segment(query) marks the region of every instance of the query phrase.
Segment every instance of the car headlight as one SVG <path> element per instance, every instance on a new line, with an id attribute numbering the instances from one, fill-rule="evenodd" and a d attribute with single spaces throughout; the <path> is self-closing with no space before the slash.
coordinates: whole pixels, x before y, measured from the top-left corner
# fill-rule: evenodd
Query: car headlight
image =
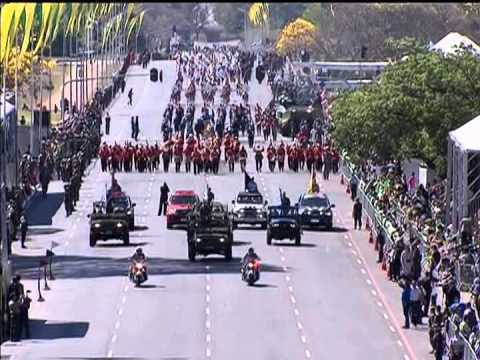
<path id="1" fill-rule="evenodd" d="M 94 226 L 95 228 L 99 228 L 102 226 L 98 223 L 95 223 Z"/>
<path id="2" fill-rule="evenodd" d="M 237 212 L 241 213 L 245 213 L 245 209 L 241 209 Z"/>
<path id="3" fill-rule="evenodd" d="M 132 215 L 132 211 L 130 210 L 129 209 L 126 213 L 128 214 L 126 215 Z"/>
<path id="4" fill-rule="evenodd" d="M 325 215 L 328 216 L 332 216 L 332 212 L 329 210 L 325 212 Z"/>
<path id="5" fill-rule="evenodd" d="M 224 238 L 220 238 L 219 240 L 220 242 L 224 242 L 226 240 Z"/>
<path id="6" fill-rule="evenodd" d="M 116 227 L 119 228 L 123 227 L 123 224 L 121 223 L 117 223 Z"/>
<path id="7" fill-rule="evenodd" d="M 276 223 L 271 226 L 275 227 L 279 227 L 279 224 Z"/>
<path id="8" fill-rule="evenodd" d="M 202 239 L 198 238 L 197 237 L 196 242 L 201 242 L 201 240 Z"/>
<path id="9" fill-rule="evenodd" d="M 290 224 L 291 229 L 292 228 L 295 228 L 297 226 L 294 224 Z"/>

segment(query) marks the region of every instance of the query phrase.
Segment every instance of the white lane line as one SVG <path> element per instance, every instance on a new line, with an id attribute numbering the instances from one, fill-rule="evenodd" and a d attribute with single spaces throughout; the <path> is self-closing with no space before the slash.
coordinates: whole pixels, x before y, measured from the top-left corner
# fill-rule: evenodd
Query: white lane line
<path id="1" fill-rule="evenodd" d="M 371 292 L 373 296 L 377 296 L 377 292 L 376 291 L 372 289 Z"/>
<path id="2" fill-rule="evenodd" d="M 379 301 L 377 301 L 377 305 L 380 307 L 383 307 L 383 304 Z"/>
<path id="3" fill-rule="evenodd" d="M 210 348 L 207 347 L 206 352 L 206 356 L 209 357 L 211 356 L 211 352 Z"/>
<path id="4" fill-rule="evenodd" d="M 384 318 L 387 320 L 389 319 L 388 315 L 385 313 L 383 313 Z"/>
<path id="5" fill-rule="evenodd" d="M 394 327 L 390 325 L 389 324 L 389 328 L 392 333 L 395 333 L 396 331 Z"/>
<path id="6" fill-rule="evenodd" d="M 68 246 L 69 245 L 69 241 L 66 241 L 65 246 Z"/>
<path id="7" fill-rule="evenodd" d="M 126 296 L 123 296 L 122 300 L 122 304 L 125 304 L 126 302 Z"/>
<path id="8" fill-rule="evenodd" d="M 363 264 L 362 263 L 360 259 L 357 259 L 357 263 L 359 264 Z"/>
<path id="9" fill-rule="evenodd" d="M 372 284 L 372 282 L 368 279 L 366 279 L 367 284 L 371 286 Z"/>
<path id="10" fill-rule="evenodd" d="M 296 307 L 294 310 L 295 315 L 298 316 L 300 315 L 299 311 Z"/>
<path id="11" fill-rule="evenodd" d="M 115 324 L 115 329 L 118 330 L 120 326 L 120 322 L 118 319 Z"/>
<path id="12" fill-rule="evenodd" d="M 299 322 L 297 322 L 297 325 L 298 329 L 302 330 L 303 328 L 302 324 Z"/>
<path id="13" fill-rule="evenodd" d="M 404 359 L 406 360 L 410 360 L 409 356 L 406 354 L 404 354 Z"/>
<path id="14" fill-rule="evenodd" d="M 352 247 L 352 243 L 350 242 L 348 242 L 348 246 L 351 247 Z"/>
<path id="15" fill-rule="evenodd" d="M 296 302 L 296 300 L 294 296 L 291 296 L 290 298 L 292 303 L 295 304 Z"/>
<path id="16" fill-rule="evenodd" d="M 127 285 L 125 285 L 124 289 L 125 293 L 128 289 L 130 287 Z"/>
<path id="17" fill-rule="evenodd" d="M 284 256 L 282 256 L 281 259 L 282 263 L 283 262 L 286 260 Z"/>
<path id="18" fill-rule="evenodd" d="M 211 314 L 210 313 L 210 311 L 209 307 L 205 307 L 207 308 L 205 310 L 207 315 Z"/>
<path id="19" fill-rule="evenodd" d="M 357 255 L 357 252 L 353 249 L 351 249 L 352 254 Z"/>
<path id="20" fill-rule="evenodd" d="M 285 278 L 288 283 L 290 281 L 290 277 L 287 275 Z"/>
<path id="21" fill-rule="evenodd" d="M 287 266 L 283 266 L 283 269 L 285 272 L 288 271 L 288 270 Z"/>
<path id="22" fill-rule="evenodd" d="M 303 342 L 305 345 L 306 341 L 306 338 L 303 334 L 301 337 L 302 344 Z"/>
<path id="23" fill-rule="evenodd" d="M 293 287 L 289 286 L 288 289 L 289 291 L 293 293 Z"/>
<path id="24" fill-rule="evenodd" d="M 207 329 L 210 329 L 211 325 L 211 323 L 209 319 L 207 319 L 205 325 Z"/>
<path id="25" fill-rule="evenodd" d="M 123 308 L 120 308 L 118 312 L 118 316 L 122 316 L 123 312 Z"/>
<path id="26" fill-rule="evenodd" d="M 361 268 L 360 270 L 362 274 L 366 275 L 367 274 L 365 269 Z"/>
<path id="27" fill-rule="evenodd" d="M 112 340 L 111 339 L 112 344 L 116 342 L 117 338 L 117 335 L 115 335 L 117 334 L 113 335 Z"/>
<path id="28" fill-rule="evenodd" d="M 283 247 L 282 249 L 280 246 L 279 251 L 280 253 L 284 253 Z"/>
<path id="29" fill-rule="evenodd" d="M 212 335 L 208 334 L 206 336 L 206 342 L 209 343 L 211 342 L 211 336 Z"/>
<path id="30" fill-rule="evenodd" d="M 207 284 L 206 287 L 206 291 L 209 292 L 210 290 L 210 285 Z"/>
<path id="31" fill-rule="evenodd" d="M 206 301 L 207 303 L 210 302 L 210 298 L 209 294 L 206 294 Z"/>
<path id="32" fill-rule="evenodd" d="M 309 350 L 305 350 L 305 354 L 307 358 L 310 358 L 311 356 L 311 354 Z"/>
<path id="33" fill-rule="evenodd" d="M 403 347 L 403 345 L 401 341 L 399 340 L 397 340 L 397 344 L 401 347 Z"/>
<path id="34" fill-rule="evenodd" d="M 210 276 L 208 273 L 206 276 L 206 281 L 210 281 Z"/>
<path id="35" fill-rule="evenodd" d="M 108 358 L 111 358 L 113 355 L 113 350 L 110 349 L 107 355 Z"/>

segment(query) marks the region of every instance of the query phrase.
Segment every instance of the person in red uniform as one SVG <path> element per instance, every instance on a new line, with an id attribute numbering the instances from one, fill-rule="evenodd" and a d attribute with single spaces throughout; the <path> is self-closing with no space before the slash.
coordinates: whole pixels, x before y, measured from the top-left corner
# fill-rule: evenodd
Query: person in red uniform
<path id="1" fill-rule="evenodd" d="M 336 149 L 332 149 L 332 170 L 334 174 L 337 174 L 339 170 L 339 163 L 340 157 L 338 152 Z"/>
<path id="2" fill-rule="evenodd" d="M 174 151 L 175 171 L 176 173 L 180 172 L 183 155 L 183 143 L 177 138 L 174 145 Z"/>
<path id="3" fill-rule="evenodd" d="M 274 172 L 276 160 L 276 151 L 271 141 L 267 149 L 267 157 L 270 171 L 273 172 Z"/>
<path id="4" fill-rule="evenodd" d="M 248 155 L 246 150 L 244 146 L 242 145 L 239 152 L 239 156 L 240 164 L 242 172 L 245 171 L 246 166 L 246 162 Z"/>
<path id="5" fill-rule="evenodd" d="M 294 172 L 298 172 L 299 153 L 297 144 L 294 144 L 292 147 L 291 151 L 292 165 L 292 169 Z"/>
<path id="6" fill-rule="evenodd" d="M 235 158 L 235 154 L 233 148 L 234 147 L 231 147 L 226 150 L 227 155 L 229 172 L 233 173 L 234 172 Z"/>
<path id="7" fill-rule="evenodd" d="M 220 158 L 221 151 L 220 153 L 220 148 L 214 145 L 212 151 L 210 155 L 210 158 L 212 166 L 212 171 L 214 174 L 218 174 Z"/>
<path id="8" fill-rule="evenodd" d="M 107 170 L 108 163 L 108 159 L 110 155 L 110 150 L 107 144 L 104 142 L 102 146 L 100 147 L 99 151 L 99 155 L 101 162 L 101 166 L 102 172 L 106 172 Z"/>
<path id="9" fill-rule="evenodd" d="M 314 151 L 313 146 L 309 145 L 308 145 L 305 151 L 306 156 L 306 162 L 308 171 L 311 172 L 314 161 Z"/>
<path id="10" fill-rule="evenodd" d="M 210 153 L 211 151 L 209 147 L 208 146 L 204 146 L 202 153 L 202 157 L 203 167 L 205 171 L 205 173 L 207 173 L 211 170 Z"/>
<path id="11" fill-rule="evenodd" d="M 305 153 L 303 148 L 301 144 L 303 143 L 301 143 L 297 145 L 297 156 L 300 170 L 304 170 L 305 160 Z"/>
<path id="12" fill-rule="evenodd" d="M 225 161 L 228 161 L 227 154 L 227 153 L 230 148 L 232 144 L 232 141 L 231 136 L 228 132 L 226 136 L 225 135 L 224 145 L 225 157 Z"/>
<path id="13" fill-rule="evenodd" d="M 277 154 L 278 162 L 279 172 L 284 172 L 284 162 L 286 153 L 283 141 L 282 141 L 279 146 L 277 150 Z"/>
<path id="14" fill-rule="evenodd" d="M 195 142 L 189 141 L 191 139 L 187 139 L 187 141 L 184 152 L 185 158 L 185 172 L 188 173 L 190 172 L 191 168 L 192 155 L 194 150 Z"/>
<path id="15" fill-rule="evenodd" d="M 194 166 L 194 173 L 195 175 L 200 173 L 201 171 L 201 159 L 200 144 L 196 144 L 198 145 L 195 145 L 194 150 L 192 154 L 192 158 Z"/>

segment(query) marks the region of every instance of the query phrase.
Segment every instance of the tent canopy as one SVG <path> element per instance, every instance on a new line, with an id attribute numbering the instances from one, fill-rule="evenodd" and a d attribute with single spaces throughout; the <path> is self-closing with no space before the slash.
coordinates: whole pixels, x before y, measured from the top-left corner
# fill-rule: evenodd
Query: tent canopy
<path id="1" fill-rule="evenodd" d="M 15 108 L 16 107 L 7 101 L 5 106 L 4 104 L 4 99 L 5 99 L 4 95 L 1 95 L 0 98 L 0 120 L 3 120 L 4 116 L 4 111 L 6 114 L 6 115 L 10 114 Z M 5 111 L 4 110 L 5 108 Z"/>
<path id="2" fill-rule="evenodd" d="M 466 46 L 472 46 L 474 53 L 479 54 L 480 56 L 480 48 L 477 44 L 467 37 L 456 32 L 451 32 L 434 45 L 433 45 L 431 49 L 440 51 L 446 54 L 454 54 L 456 50 L 456 47 L 460 46 L 462 43 Z"/>
<path id="3" fill-rule="evenodd" d="M 455 130 L 449 132 L 450 137 L 456 144 L 459 147 L 463 150 L 466 151 L 480 152 L 480 140 L 479 136 L 480 132 L 480 115 L 472 120 Z"/>

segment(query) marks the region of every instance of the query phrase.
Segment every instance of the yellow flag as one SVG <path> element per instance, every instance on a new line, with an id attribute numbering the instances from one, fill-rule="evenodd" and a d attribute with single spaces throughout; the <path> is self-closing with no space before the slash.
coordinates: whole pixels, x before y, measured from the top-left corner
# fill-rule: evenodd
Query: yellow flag
<path id="1" fill-rule="evenodd" d="M 315 194 L 319 192 L 319 186 L 317 182 L 315 169 L 313 166 L 312 169 L 310 180 L 307 189 L 306 193 L 309 194 Z"/>
<path id="2" fill-rule="evenodd" d="M 11 37 L 11 32 L 13 21 L 14 23 L 16 4 L 14 3 L 5 4 L 1 9 L 0 19 L 1 23 L 1 30 L 0 57 L 1 61 L 8 56 L 7 54 L 9 51 L 8 47 L 11 47 L 10 41 Z"/>
<path id="3" fill-rule="evenodd" d="M 37 53 L 44 44 L 45 35 L 47 31 L 51 8 L 52 8 L 52 3 L 42 3 L 42 16 L 41 27 L 37 43 L 36 44 L 34 51 L 34 53 Z"/>
<path id="4" fill-rule="evenodd" d="M 36 11 L 37 3 L 28 3 L 26 4 L 25 5 L 25 27 L 23 41 L 21 51 L 21 55 L 25 54 L 31 41 L 31 31 L 33 26 L 35 11 Z"/>

